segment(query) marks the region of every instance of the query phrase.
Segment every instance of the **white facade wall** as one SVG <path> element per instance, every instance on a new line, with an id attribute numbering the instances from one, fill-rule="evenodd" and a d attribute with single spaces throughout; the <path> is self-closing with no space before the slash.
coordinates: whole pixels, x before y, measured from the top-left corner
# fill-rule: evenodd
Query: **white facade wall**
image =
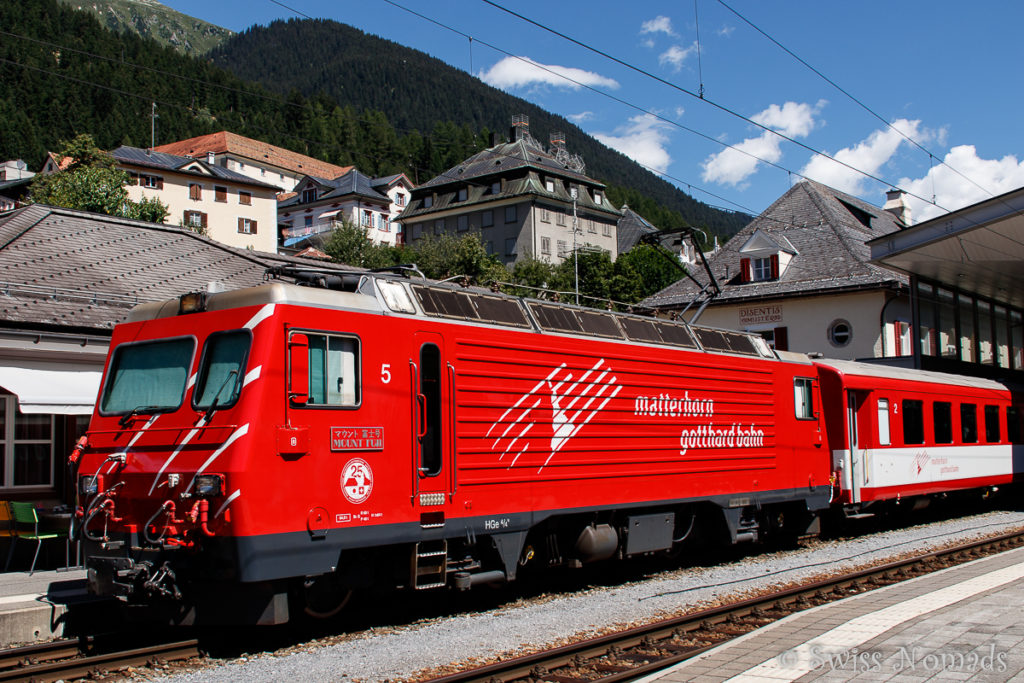
<path id="1" fill-rule="evenodd" d="M 876 291 L 792 298 L 763 302 L 709 306 L 700 317 L 698 324 L 735 330 L 760 332 L 780 327 L 787 329 L 789 351 L 810 353 L 819 352 L 827 358 L 850 360 L 883 356 L 882 310 L 887 301 L 885 291 Z M 851 333 L 849 341 L 845 346 L 837 346 L 829 340 L 829 330 L 838 320 L 848 323 Z"/>
<path id="2" fill-rule="evenodd" d="M 573 226 L 574 220 L 571 207 L 548 207 L 541 205 L 532 205 L 531 212 L 533 231 L 533 255 L 540 260 L 557 265 L 570 256 L 573 248 Z M 578 214 L 576 218 L 575 245 L 577 249 L 594 248 L 609 252 L 613 262 L 617 257 L 617 224 L 612 217 L 597 218 L 587 215 Z"/>
<path id="3" fill-rule="evenodd" d="M 215 164 L 227 169 L 247 176 L 255 180 L 277 186 L 284 192 L 291 192 L 306 175 L 268 165 L 263 165 L 250 160 L 229 153 L 216 158 Z"/>
<path id="4" fill-rule="evenodd" d="M 170 212 L 164 223 L 185 226 L 185 211 L 194 211 L 206 214 L 206 231 L 208 236 L 215 241 L 234 247 L 273 253 L 277 251 L 277 229 L 276 192 L 271 188 L 244 186 L 218 178 L 181 175 L 157 169 L 143 169 L 132 168 L 126 169 L 141 176 L 155 176 L 163 179 L 162 190 L 141 185 L 131 185 L 127 187 L 130 199 L 137 201 L 144 197 L 156 197 L 166 205 Z M 256 234 L 240 232 L 239 223 L 240 218 L 256 221 Z M 190 198 L 190 184 L 200 184 L 201 196 L 198 200 Z M 216 201 L 216 187 L 222 187 L 226 189 L 224 201 Z M 250 192 L 251 203 L 247 205 L 241 202 L 239 192 Z"/>

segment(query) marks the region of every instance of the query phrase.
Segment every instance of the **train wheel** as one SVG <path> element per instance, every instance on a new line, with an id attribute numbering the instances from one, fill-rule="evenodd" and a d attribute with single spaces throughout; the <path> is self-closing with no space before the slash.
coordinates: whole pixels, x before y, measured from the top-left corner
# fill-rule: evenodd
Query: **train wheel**
<path id="1" fill-rule="evenodd" d="M 342 584 L 337 572 L 304 579 L 302 587 L 303 610 L 306 615 L 318 619 L 325 619 L 333 617 L 340 613 L 350 600 L 352 593 L 352 589 Z"/>

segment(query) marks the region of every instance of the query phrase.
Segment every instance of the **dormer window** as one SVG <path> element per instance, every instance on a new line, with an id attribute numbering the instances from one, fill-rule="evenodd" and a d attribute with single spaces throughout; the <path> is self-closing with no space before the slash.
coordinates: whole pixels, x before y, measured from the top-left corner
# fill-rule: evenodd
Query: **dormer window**
<path id="1" fill-rule="evenodd" d="M 545 190 L 550 193 L 554 193 L 555 187 L 554 180 L 549 178 L 545 180 Z"/>
<path id="2" fill-rule="evenodd" d="M 433 205 L 433 195 L 426 195 L 423 199 L 423 208 L 431 208 Z"/>
<path id="3" fill-rule="evenodd" d="M 468 196 L 468 188 L 461 188 L 457 190 L 457 201 L 461 202 L 466 200 Z"/>
<path id="4" fill-rule="evenodd" d="M 773 254 L 767 257 L 757 258 L 742 258 L 740 272 L 742 282 L 756 282 L 774 280 L 779 277 L 779 258 L 778 254 Z"/>
<path id="5" fill-rule="evenodd" d="M 603 202 L 603 196 L 600 190 L 595 190 L 593 194 L 594 203 L 600 206 Z"/>
<path id="6" fill-rule="evenodd" d="M 753 233 L 739 250 L 740 260 L 740 281 L 744 283 L 777 280 L 784 274 L 792 259 L 799 254 L 786 237 L 779 235 L 771 235 L 759 229 Z"/>
<path id="7" fill-rule="evenodd" d="M 315 201 L 317 197 L 316 188 L 309 188 L 302 191 L 302 203 L 310 203 Z"/>

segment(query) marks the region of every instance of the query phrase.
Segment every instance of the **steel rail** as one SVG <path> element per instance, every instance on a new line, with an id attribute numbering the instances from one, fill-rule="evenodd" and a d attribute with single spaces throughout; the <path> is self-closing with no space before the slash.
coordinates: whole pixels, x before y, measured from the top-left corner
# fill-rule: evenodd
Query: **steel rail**
<path id="1" fill-rule="evenodd" d="M 606 683 L 631 680 L 696 656 L 734 637 L 760 626 L 750 621 L 770 623 L 789 614 L 812 606 L 811 600 L 822 602 L 839 599 L 842 593 L 850 589 L 865 591 L 900 581 L 937 570 L 939 564 L 957 564 L 1024 545 L 1024 529 L 934 551 L 732 603 L 523 656 L 430 679 L 430 683 L 505 683 L 518 680 L 570 683 L 599 681 Z M 717 631 L 716 642 L 703 646 L 682 646 L 665 642 L 677 637 L 690 638 L 701 633 L 709 634 Z M 630 654 L 628 649 L 639 648 L 650 650 L 661 650 L 663 654 Z M 565 668 L 593 669 L 585 674 L 556 673 Z M 611 656 L 616 664 L 600 664 L 599 659 Z"/>
<path id="2" fill-rule="evenodd" d="M 156 662 L 186 659 L 200 655 L 198 641 L 193 639 L 100 654 L 81 654 L 79 641 L 58 641 L 8 650 L 0 652 L 0 661 L 11 667 L 0 671 L 0 681 L 53 681 L 82 678 L 92 676 L 99 672 L 114 671 L 128 667 L 148 665 Z M 41 654 L 49 658 L 62 650 L 71 652 L 68 659 L 36 663 L 35 656 Z"/>

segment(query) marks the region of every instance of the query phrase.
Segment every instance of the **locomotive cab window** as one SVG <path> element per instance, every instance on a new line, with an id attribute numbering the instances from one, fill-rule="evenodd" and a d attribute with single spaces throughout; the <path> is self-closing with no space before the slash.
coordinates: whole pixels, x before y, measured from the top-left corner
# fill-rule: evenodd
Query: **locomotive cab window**
<path id="1" fill-rule="evenodd" d="M 923 407 L 923 402 L 919 400 L 905 399 L 902 403 L 901 409 L 903 414 L 903 444 L 924 444 L 924 438 Z"/>
<path id="2" fill-rule="evenodd" d="M 960 404 L 961 430 L 961 442 L 965 444 L 978 442 L 977 408 L 975 404 Z"/>
<path id="3" fill-rule="evenodd" d="M 174 411 L 182 404 L 194 352 L 195 340 L 189 337 L 118 345 L 113 352 L 99 405 L 101 414 L 110 415 L 135 413 L 140 414 Z"/>
<path id="4" fill-rule="evenodd" d="M 357 407 L 361 401 L 359 346 L 358 339 L 346 336 L 326 334 L 305 333 L 308 339 L 309 369 L 309 396 L 307 405 L 316 406 L 345 407 Z"/>
<path id="5" fill-rule="evenodd" d="M 934 439 L 937 444 L 948 444 L 953 442 L 952 413 L 950 402 L 933 402 Z"/>
<path id="6" fill-rule="evenodd" d="M 246 361 L 251 342 L 251 334 L 249 330 L 234 330 L 212 334 L 205 344 L 193 396 L 193 406 L 198 409 L 219 408 L 228 407 L 236 402 L 244 379 Z"/>
<path id="7" fill-rule="evenodd" d="M 985 436 L 986 443 L 997 443 L 1001 441 L 1000 417 L 999 407 L 995 405 L 984 405 Z"/>
<path id="8" fill-rule="evenodd" d="M 798 378 L 794 378 L 794 411 L 796 419 L 816 419 L 813 401 L 813 380 L 809 378 Z"/>

